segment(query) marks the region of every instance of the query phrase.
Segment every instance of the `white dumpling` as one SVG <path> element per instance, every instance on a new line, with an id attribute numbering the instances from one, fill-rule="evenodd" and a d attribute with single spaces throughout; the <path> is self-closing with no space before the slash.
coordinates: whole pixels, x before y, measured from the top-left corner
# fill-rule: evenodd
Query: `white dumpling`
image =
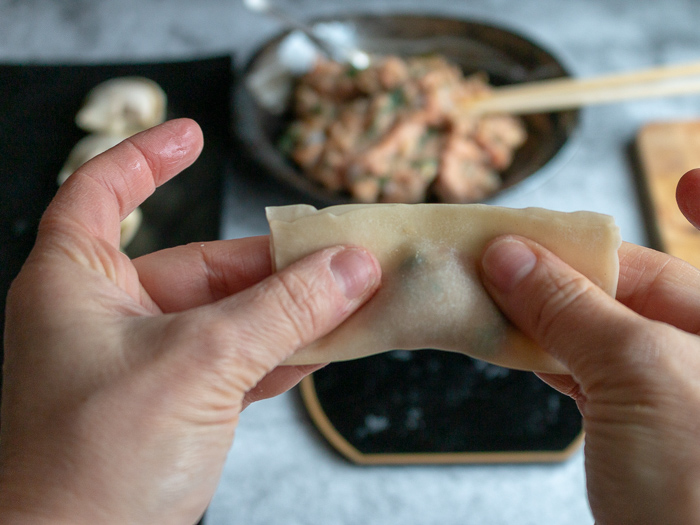
<path id="1" fill-rule="evenodd" d="M 94 87 L 87 95 L 83 106 L 76 115 L 76 124 L 83 130 L 94 133 L 109 134 L 133 134 L 150 128 L 165 121 L 167 108 L 167 98 L 165 92 L 156 82 L 144 77 L 117 77 L 103 82 Z"/>
<path id="2" fill-rule="evenodd" d="M 395 349 L 409 350 L 431 348 L 463 353 L 499 365 L 518 369 L 564 373 L 563 367 L 508 322 L 484 289 L 478 274 L 478 261 L 487 242 L 502 234 L 518 234 L 534 240 L 549 249 L 612 296 L 616 291 L 619 267 L 617 252 L 621 239 L 612 217 L 590 212 L 563 213 L 534 208 L 514 209 L 478 204 L 462 205 L 440 204 L 362 204 L 336 206 L 319 210 L 307 205 L 267 208 L 271 234 L 271 247 L 275 268 L 280 269 L 322 248 L 342 244 L 362 246 L 374 254 L 383 268 L 382 286 L 372 299 L 330 334 L 294 355 L 284 364 L 308 364 L 353 359 Z"/>
<path id="3" fill-rule="evenodd" d="M 120 248 L 123 250 L 130 244 L 138 232 L 143 221 L 143 213 L 140 207 L 136 207 L 133 211 L 122 220 L 120 224 Z"/>

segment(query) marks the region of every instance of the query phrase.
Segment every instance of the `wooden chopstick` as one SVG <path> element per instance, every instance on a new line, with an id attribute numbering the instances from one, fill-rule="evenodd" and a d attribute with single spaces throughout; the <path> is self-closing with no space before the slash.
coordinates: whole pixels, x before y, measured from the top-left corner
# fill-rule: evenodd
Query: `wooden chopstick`
<path id="1" fill-rule="evenodd" d="M 498 113 L 525 114 L 570 109 L 588 105 L 600 104 L 635 99 L 686 94 L 700 92 L 700 62 L 662 67 L 584 79 L 566 78 L 554 79 L 495 88 L 489 93 L 481 97 L 463 102 L 462 109 L 473 114 Z"/>

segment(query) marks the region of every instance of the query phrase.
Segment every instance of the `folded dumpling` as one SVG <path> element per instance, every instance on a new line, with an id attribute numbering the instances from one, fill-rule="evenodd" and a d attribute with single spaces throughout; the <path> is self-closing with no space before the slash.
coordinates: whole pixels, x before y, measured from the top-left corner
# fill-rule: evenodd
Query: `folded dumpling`
<path id="1" fill-rule="evenodd" d="M 499 365 L 518 369 L 564 373 L 563 367 L 508 322 L 484 289 L 479 275 L 478 261 L 487 242 L 502 234 L 522 235 L 543 245 L 611 295 L 616 291 L 619 267 L 617 251 L 620 244 L 619 230 L 610 216 L 589 212 L 564 213 L 535 208 L 515 209 L 479 204 L 351 204 L 318 209 L 307 204 L 267 208 L 267 215 L 271 232 L 271 251 L 275 268 L 280 269 L 320 249 L 341 244 L 361 246 L 372 252 L 380 262 L 383 272 L 381 288 L 363 307 L 327 336 L 297 353 L 284 364 L 309 364 L 353 359 L 395 349 L 409 350 L 428 348 L 459 352 Z"/>

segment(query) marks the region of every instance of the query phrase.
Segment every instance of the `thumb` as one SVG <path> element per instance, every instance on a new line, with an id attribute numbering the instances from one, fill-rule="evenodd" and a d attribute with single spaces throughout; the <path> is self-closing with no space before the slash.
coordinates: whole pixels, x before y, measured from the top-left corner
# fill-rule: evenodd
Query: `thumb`
<path id="1" fill-rule="evenodd" d="M 191 312 L 195 316 L 195 332 L 203 335 L 207 340 L 198 346 L 206 352 L 214 352 L 207 359 L 224 375 L 238 382 L 237 386 L 245 393 L 295 352 L 331 331 L 367 300 L 376 289 L 380 281 L 381 270 L 378 262 L 368 251 L 353 247 L 334 247 L 317 252 L 274 274 L 258 284 L 228 298 Z"/>
<path id="2" fill-rule="evenodd" d="M 495 240 L 487 246 L 482 258 L 482 265 L 485 287 L 508 318 L 528 336 L 562 363 L 578 381 L 585 383 L 593 380 L 596 372 L 605 369 L 609 371 L 616 365 L 625 366 L 633 349 L 638 353 L 640 346 L 632 342 L 642 331 L 638 328 L 642 318 L 616 301 L 553 254 L 533 241 L 513 236 L 506 236 Z"/>

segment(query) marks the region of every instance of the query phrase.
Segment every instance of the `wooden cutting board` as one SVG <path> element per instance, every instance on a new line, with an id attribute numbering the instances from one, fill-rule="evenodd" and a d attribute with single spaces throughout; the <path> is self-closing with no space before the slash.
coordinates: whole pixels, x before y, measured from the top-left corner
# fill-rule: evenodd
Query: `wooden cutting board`
<path id="1" fill-rule="evenodd" d="M 700 232 L 689 223 L 678 209 L 675 197 L 676 185 L 683 174 L 694 168 L 700 168 L 700 120 L 679 122 L 659 122 L 648 124 L 641 129 L 637 138 L 637 148 L 642 174 L 645 180 L 651 215 L 651 230 L 655 247 L 690 263 L 700 268 Z"/>

